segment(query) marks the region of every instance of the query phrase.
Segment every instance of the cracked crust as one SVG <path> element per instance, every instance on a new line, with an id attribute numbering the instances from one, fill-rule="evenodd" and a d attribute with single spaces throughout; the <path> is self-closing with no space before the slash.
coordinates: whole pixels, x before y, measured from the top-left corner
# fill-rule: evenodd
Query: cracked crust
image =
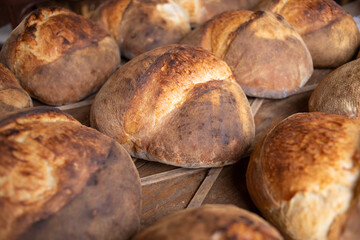
<path id="1" fill-rule="evenodd" d="M 251 196 L 255 204 L 268 219 L 278 226 L 282 233 L 290 239 L 338 239 L 347 218 L 348 212 L 352 210 L 353 201 L 357 198 L 354 194 L 359 179 L 360 121 L 342 116 L 323 113 L 302 113 L 293 115 L 281 122 L 277 126 L 270 130 L 251 155 L 247 173 L 247 185 Z"/>
<path id="2" fill-rule="evenodd" d="M 231 205 L 222 205 L 204 205 L 200 207 L 179 211 L 171 214 L 165 217 L 153 225 L 143 230 L 134 237 L 133 240 L 170 240 L 186 239 L 209 240 L 244 240 L 248 239 L 259 240 L 279 240 L 283 239 L 276 229 L 274 228 L 265 221 L 256 215 L 247 211 Z"/>
<path id="3" fill-rule="evenodd" d="M 253 9 L 258 10 L 265 10 L 272 11 L 281 15 L 286 19 L 303 38 L 312 56 L 313 62 L 315 67 L 334 68 L 342 65 L 355 57 L 360 44 L 360 34 L 355 22 L 350 14 L 346 13 L 346 11 L 333 0 L 305 0 L 301 1 L 295 0 L 263 0 Z"/>
<path id="4" fill-rule="evenodd" d="M 83 126 L 71 117 L 54 108 L 41 107 L 15 113 L 0 121 L 0 139 L 2 143 L 0 147 L 0 210 L 0 239 L 34 239 L 37 235 L 36 239 L 66 239 L 65 236 L 88 235 L 96 239 L 106 236 L 105 229 L 120 228 L 111 234 L 115 235 L 122 231 L 126 235 L 130 234 L 126 229 L 132 234 L 136 231 L 139 223 L 140 199 L 140 186 L 138 176 L 127 153 L 118 146 L 109 138 L 93 129 Z M 119 157 L 123 159 L 125 165 L 129 165 L 128 174 L 112 175 L 113 177 L 123 175 L 119 185 L 113 178 L 110 184 L 117 187 L 117 191 L 125 189 L 121 181 L 125 179 L 132 181 L 134 192 L 120 191 L 123 196 L 129 199 L 125 200 L 115 194 L 107 193 L 102 194 L 105 183 L 100 180 L 94 190 L 89 190 L 89 180 L 104 170 L 115 146 Z M 126 207 L 126 211 L 132 208 L 129 218 L 119 221 L 119 215 L 124 216 L 122 207 Z M 113 211 L 109 214 L 103 214 L 105 205 L 109 208 L 119 208 L 121 213 Z M 104 205 L 96 196 L 98 195 L 115 200 Z M 95 209 L 99 212 L 98 218 L 87 214 Z M 89 227 L 97 222 L 104 229 Z M 112 162 L 113 167 L 117 169 L 117 159 Z M 89 199 L 81 197 L 87 193 Z M 93 209 L 86 209 L 92 205 Z M 129 222 L 134 226 L 128 226 Z M 39 223 L 42 227 L 36 227 Z M 77 226 L 74 234 L 74 226 Z M 76 218 L 79 222 L 74 222 Z"/>
<path id="5" fill-rule="evenodd" d="M 7 65 L 19 80 L 24 89 L 34 97 L 45 103 L 57 105 L 77 101 L 85 97 L 93 91 L 100 87 L 111 73 L 119 64 L 120 60 L 119 51 L 116 42 L 101 28 L 91 21 L 64 9 L 54 8 L 45 8 L 35 10 L 27 16 L 11 34 L 2 49 L 1 54 Z"/>
<path id="6" fill-rule="evenodd" d="M 187 46 L 179 46 L 174 45 L 159 48 L 139 56 L 126 64 L 115 73 L 98 93 L 91 109 L 91 124 L 102 132 L 112 137 L 125 147 L 132 156 L 179 166 L 190 167 L 198 167 L 221 166 L 236 162 L 246 150 L 254 137 L 254 123 L 249 104 L 239 85 L 235 82 L 230 69 L 225 63 L 210 53 L 204 50 Z"/>
<path id="7" fill-rule="evenodd" d="M 229 11 L 221 14 L 196 29 L 184 38 L 181 43 L 205 48 L 224 60 L 231 68 L 237 81 L 243 89 L 246 95 L 250 96 L 272 98 L 283 98 L 295 94 L 297 90 L 305 84 L 310 77 L 313 71 L 312 61 L 311 56 L 305 44 L 299 34 L 279 15 L 261 11 L 255 12 L 243 10 Z"/>

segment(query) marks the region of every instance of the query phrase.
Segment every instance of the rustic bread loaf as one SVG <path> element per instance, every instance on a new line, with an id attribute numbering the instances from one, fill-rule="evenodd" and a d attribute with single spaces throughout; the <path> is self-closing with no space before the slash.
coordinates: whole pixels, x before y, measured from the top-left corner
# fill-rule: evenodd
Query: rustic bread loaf
<path id="1" fill-rule="evenodd" d="M 0 121 L 0 174 L 1 178 L 0 187 L 0 240 L 26 239 L 127 239 L 137 231 L 139 226 L 141 188 L 138 174 L 130 157 L 120 145 L 108 137 L 90 128 L 84 126 L 71 117 L 54 108 L 44 107 L 25 110 L 15 113 Z"/>
<path id="2" fill-rule="evenodd" d="M 255 12 L 244 10 L 230 11 L 221 14 L 195 29 L 182 40 L 181 43 L 202 47 L 212 52 L 217 56 L 224 60 L 230 67 L 234 74 L 235 78 L 248 96 L 272 98 L 283 98 L 293 94 L 308 81 L 313 71 L 311 56 L 299 34 L 279 15 L 268 12 Z"/>
<path id="3" fill-rule="evenodd" d="M 172 45 L 158 48 L 134 58 L 115 72 L 101 89 L 97 95 L 92 106 L 90 117 L 91 125 L 118 141 L 134 157 L 185 167 L 215 167 L 235 163 L 248 148 L 254 137 L 254 122 L 249 103 L 240 86 L 236 83 L 229 67 L 224 62 L 205 50 L 193 47 Z"/>
<path id="4" fill-rule="evenodd" d="M 32 101 L 28 94 L 23 90 L 15 77 L 12 72 L 8 69 L 2 64 L 0 62 L 0 118 L 7 113 L 16 110 L 32 106 Z"/>
<path id="5" fill-rule="evenodd" d="M 185 239 L 208 240 L 244 240 L 248 239 L 257 240 L 278 240 L 283 239 L 276 229 L 274 228 L 261 218 L 254 214 L 247 211 L 231 205 L 204 205 L 200 207 L 179 211 L 171 214 L 165 217 L 153 225 L 144 229 L 133 238 L 133 240 L 181 240 Z"/>
<path id="6" fill-rule="evenodd" d="M 360 34 L 355 22 L 350 14 L 346 13 L 344 9 L 332 0 L 263 0 L 253 9 L 258 10 L 267 10 L 272 11 L 281 15 L 286 19 L 303 38 L 311 54 L 313 61 L 315 67 L 331 68 L 340 66 L 355 57 L 360 44 Z"/>
<path id="7" fill-rule="evenodd" d="M 360 150 L 360 121 L 343 116 L 324 113 L 300 113 L 291 116 L 281 122 L 267 133 L 263 140 L 258 144 L 251 156 L 247 172 L 247 185 L 251 198 L 266 218 L 276 225 L 287 239 L 341 239 L 342 231 L 347 223 L 348 216 L 353 211 L 359 196 Z"/>
<path id="8" fill-rule="evenodd" d="M 210 0 L 179 0 L 179 3 L 189 12 L 191 24 L 195 26 L 203 23 L 210 19 L 216 15 L 226 11 L 232 10 L 245 9 L 251 9 L 261 0 L 216 0 L 218 1 Z"/>
<path id="9" fill-rule="evenodd" d="M 116 40 L 121 49 L 122 55 L 130 59 L 140 54 L 160 46 L 176 43 L 190 31 L 189 13 L 177 3 L 172 0 L 111 0 L 100 5 L 91 18 L 109 31 Z"/>
<path id="10" fill-rule="evenodd" d="M 309 111 L 324 112 L 360 118 L 360 59 L 357 59 L 342 66 L 330 73 L 321 81 L 312 94 L 309 101 Z"/>
<path id="11" fill-rule="evenodd" d="M 4 45 L 1 52 L 2 60 L 15 75 L 19 80 L 24 89 L 32 96 L 45 103 L 55 105 L 78 101 L 93 92 L 100 87 L 119 64 L 120 61 L 119 52 L 116 42 L 100 27 L 91 21 L 64 9 L 50 8 L 38 9 L 29 14 L 13 31 Z"/>

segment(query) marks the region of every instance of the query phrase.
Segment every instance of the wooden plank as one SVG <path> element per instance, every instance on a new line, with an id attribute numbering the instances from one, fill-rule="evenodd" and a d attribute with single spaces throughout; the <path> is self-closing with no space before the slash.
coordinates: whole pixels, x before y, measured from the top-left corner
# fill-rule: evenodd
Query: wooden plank
<path id="1" fill-rule="evenodd" d="M 188 208 L 196 207 L 201 206 L 205 198 L 210 190 L 217 179 L 219 175 L 223 168 L 221 167 L 219 168 L 214 168 L 210 169 L 207 175 L 200 186 L 193 198 L 191 200 L 187 207 Z"/>
<path id="2" fill-rule="evenodd" d="M 191 169 L 180 168 L 176 169 L 160 173 L 141 178 L 141 184 L 142 186 L 146 186 L 155 184 L 166 181 L 171 180 L 175 178 L 190 176 L 200 172 L 204 172 L 208 169 L 201 168 L 197 169 Z"/>
<path id="3" fill-rule="evenodd" d="M 170 181 L 158 182 L 160 183 L 144 186 L 142 188 L 142 210 L 141 223 L 142 227 L 144 227 L 152 224 L 161 218 L 175 211 L 183 209 L 186 207 L 197 189 L 204 178 L 206 173 L 206 169 L 201 169 L 204 170 L 195 174 L 176 178 Z"/>

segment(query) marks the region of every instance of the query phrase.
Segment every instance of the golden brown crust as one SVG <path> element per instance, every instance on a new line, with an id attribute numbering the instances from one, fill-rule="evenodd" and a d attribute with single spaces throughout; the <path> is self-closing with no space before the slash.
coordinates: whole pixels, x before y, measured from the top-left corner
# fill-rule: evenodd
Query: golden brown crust
<path id="1" fill-rule="evenodd" d="M 225 12 L 207 22 L 193 33 L 184 38 L 181 43 L 200 46 L 214 53 L 228 63 L 234 74 L 237 81 L 242 87 L 247 95 L 251 96 L 273 98 L 283 98 L 293 94 L 306 83 L 313 71 L 312 62 L 310 54 L 299 34 L 279 15 L 275 15 L 269 12 L 254 12 L 243 10 Z"/>
<path id="2" fill-rule="evenodd" d="M 165 217 L 153 225 L 143 230 L 132 239 L 135 240 L 151 240 L 155 239 L 159 240 L 174 239 L 174 240 L 181 239 L 216 240 L 243 240 L 247 239 L 262 240 L 270 240 L 283 239 L 276 229 L 256 215 L 247 211 L 231 205 L 205 205 L 200 207 L 179 211 Z"/>
<path id="3" fill-rule="evenodd" d="M 65 214 L 62 208 L 76 196 L 76 201 L 70 204 L 86 204 L 79 198 L 88 191 L 94 192 L 94 190 L 87 190 L 83 192 L 89 180 L 100 167 L 105 168 L 113 147 L 113 141 L 109 138 L 90 128 L 83 126 L 73 118 L 56 109 L 42 107 L 44 108 L 36 108 L 16 113 L 0 121 L 1 154 L 0 159 L 0 176 L 2 180 L 0 186 L 0 239 L 16 239 L 35 223 L 54 214 L 62 216 L 62 222 L 68 221 L 67 225 L 56 226 L 65 231 L 60 234 L 49 228 L 40 229 L 47 234 L 54 234 L 63 239 L 74 230 L 71 214 L 75 214 L 81 209 L 67 206 L 64 208 L 72 210 Z M 132 197 L 130 193 L 129 203 L 119 197 L 120 203 L 139 211 L 139 203 L 134 200 L 139 194 L 139 189 Z M 108 228 L 118 227 L 119 220 L 119 213 L 110 216 L 104 216 Z M 99 195 L 93 193 L 88 202 L 93 203 L 94 207 L 99 207 L 99 213 L 105 210 L 100 208 L 101 201 L 97 201 L 94 197 Z M 91 227 L 90 235 L 94 235 L 98 239 L 105 234 L 101 229 Z M 134 180 L 139 178 L 131 168 L 129 175 L 125 174 L 124 178 L 128 177 Z M 75 217 L 81 220 L 80 222 L 85 221 L 87 216 L 80 215 Z M 93 224 L 102 219 L 90 217 Z M 82 230 L 90 225 L 83 226 L 78 222 L 77 224 Z M 41 225 L 51 224 L 46 220 L 42 220 Z M 123 152 L 124 157 L 131 163 L 127 154 Z M 77 227 L 78 234 L 86 234 Z M 27 233 L 31 240 L 35 238 L 31 233 Z M 140 189 L 140 185 L 135 183 L 134 188 Z M 132 234 L 136 230 L 137 224 L 132 229 Z M 138 223 L 138 215 L 136 219 L 132 223 Z M 129 196 L 127 192 L 123 192 L 124 196 Z M 135 211 L 131 214 L 140 214 Z M 53 236 L 46 239 L 55 239 Z M 113 178 L 111 184 L 115 184 Z M 102 189 L 105 183 L 101 184 Z"/>
<path id="4" fill-rule="evenodd" d="M 251 155 L 247 173 L 247 185 L 251 196 L 254 202 L 264 215 L 278 227 L 289 239 L 331 239 L 336 238 L 340 234 L 347 217 L 347 213 L 350 209 L 352 199 L 355 199 L 354 190 L 359 178 L 360 128 L 360 121 L 342 116 L 323 113 L 304 113 L 293 115 L 281 122 L 277 126 L 270 130 Z"/>
<path id="5" fill-rule="evenodd" d="M 23 90 L 15 77 L 11 71 L 7 69 L 4 65 L 0 63 L 0 118 L 6 114 L 12 111 L 32 106 L 32 101 L 29 95 Z"/>
<path id="6" fill-rule="evenodd" d="M 15 30 L 11 34 L 9 38 L 4 45 L 1 53 L 6 60 L 6 64 L 19 80 L 24 88 L 40 100 L 48 104 L 62 104 L 77 101 L 89 94 L 101 85 L 117 66 L 120 60 L 118 48 L 114 40 L 101 28 L 91 21 L 75 14 L 67 10 L 54 8 L 45 8 L 33 11 L 29 16 L 25 18 Z"/>
<path id="7" fill-rule="evenodd" d="M 309 111 L 324 112 L 360 118 L 360 78 L 359 80 L 360 72 L 360 59 L 357 59 L 340 67 L 326 76 L 318 85 L 312 94 L 309 100 Z"/>
<path id="8" fill-rule="evenodd" d="M 131 155 L 150 160 L 162 162 L 179 166 L 194 167 L 220 166 L 234 163 L 248 147 L 254 136 L 254 124 L 249 104 L 240 87 L 235 83 L 230 70 L 224 62 L 204 50 L 185 46 L 168 46 L 153 50 L 134 59 L 118 70 L 109 80 L 100 91 L 95 100 L 91 112 L 91 124 L 106 134 L 113 137 L 124 146 Z"/>
<path id="9" fill-rule="evenodd" d="M 304 1 L 290 0 L 264 0 L 255 7 L 256 10 L 267 10 L 272 11 L 281 15 L 288 21 L 303 38 L 312 56 L 315 67 L 337 67 L 347 62 L 353 58 L 357 52 L 360 44 L 360 34 L 355 22 L 350 15 L 346 13 L 344 9 L 332 0 L 308 0 Z"/>
<path id="10" fill-rule="evenodd" d="M 127 7 L 131 1 L 132 0 L 109 0 L 111 1 L 106 1 L 101 4 L 95 11 L 91 18 L 93 20 L 108 31 L 115 39 L 120 46 L 122 39 L 121 23 L 123 16 L 124 12 Z"/>

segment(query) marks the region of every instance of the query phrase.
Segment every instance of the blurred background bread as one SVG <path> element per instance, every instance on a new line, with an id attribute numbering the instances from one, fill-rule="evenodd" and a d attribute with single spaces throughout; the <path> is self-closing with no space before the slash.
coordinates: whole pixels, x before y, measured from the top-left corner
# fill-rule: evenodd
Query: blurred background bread
<path id="1" fill-rule="evenodd" d="M 340 66 L 354 58 L 358 50 L 360 43 L 360 34 L 355 22 L 350 14 L 347 13 L 342 7 L 332 0 L 304 0 L 300 1 L 296 0 L 263 0 L 253 9 L 258 10 L 265 10 L 272 11 L 281 15 L 286 19 L 303 38 L 312 56 L 314 67 L 321 68 L 334 68 Z"/>
<path id="2" fill-rule="evenodd" d="M 0 62 L 0 118 L 2 117 L 7 113 L 20 109 L 32 106 L 32 101 L 29 95 L 23 90 L 15 77 L 12 72 L 8 69 L 2 64 Z"/>
<path id="3" fill-rule="evenodd" d="M 43 107 L 29 109 L 14 113 L 0 121 L 0 172 L 1 176 L 0 191 L 0 240 L 21 239 L 127 239 L 138 230 L 140 221 L 140 212 L 141 190 L 139 176 L 130 157 L 122 147 L 111 139 L 93 129 L 84 126 L 71 117 L 54 108 Z"/>
<path id="4" fill-rule="evenodd" d="M 198 207 L 175 212 L 163 218 L 150 227 L 144 229 L 133 238 L 133 240 L 180 240 L 185 239 L 210 240 L 231 240 L 235 239 L 272 240 L 279 240 L 283 239 L 276 229 L 261 218 L 254 214 L 233 205 L 209 204 Z"/>
<path id="5" fill-rule="evenodd" d="M 246 174 L 248 190 L 252 199 L 263 215 L 275 225 L 287 239 L 340 239 L 344 229 L 349 222 L 347 222 L 349 216 L 354 211 L 358 201 L 359 192 L 360 154 L 360 120 L 333 114 L 315 113 L 299 113 L 291 116 L 282 121 L 268 132 L 252 153 Z"/>
<path id="6" fill-rule="evenodd" d="M 58 105 L 77 101 L 87 96 L 99 88 L 120 63 L 120 57 L 118 47 L 116 43 L 107 32 L 93 22 L 81 16 L 64 9 L 52 8 L 45 8 L 35 10 L 30 14 L 14 29 L 1 50 L 1 57 L 6 66 L 12 71 L 19 80 L 23 88 L 33 97 L 47 104 Z"/>
<path id="7" fill-rule="evenodd" d="M 357 59 L 346 64 L 336 69 L 325 77 L 314 90 L 309 100 L 309 111 L 316 112 L 324 112 L 343 115 L 351 117 L 360 117 L 360 59 Z"/>
<path id="8" fill-rule="evenodd" d="M 125 147 L 133 157 L 184 167 L 215 167 L 227 165 L 234 163 L 240 159 L 250 145 L 254 137 L 254 122 L 249 103 L 241 88 L 235 81 L 231 71 L 226 63 L 209 52 L 200 48 L 173 45 L 155 49 L 133 59 L 117 70 L 97 94 L 92 106 L 90 118 L 91 126 L 112 137 Z"/>
<path id="9" fill-rule="evenodd" d="M 187 44 L 204 48 L 212 52 L 227 63 L 233 72 L 236 80 L 242 87 L 246 95 L 255 97 L 276 98 L 283 98 L 293 94 L 308 81 L 313 71 L 313 68 L 311 56 L 305 44 L 300 36 L 281 16 L 270 12 L 239 10 L 225 12 L 219 15 L 198 27 L 186 36 L 180 43 Z"/>

